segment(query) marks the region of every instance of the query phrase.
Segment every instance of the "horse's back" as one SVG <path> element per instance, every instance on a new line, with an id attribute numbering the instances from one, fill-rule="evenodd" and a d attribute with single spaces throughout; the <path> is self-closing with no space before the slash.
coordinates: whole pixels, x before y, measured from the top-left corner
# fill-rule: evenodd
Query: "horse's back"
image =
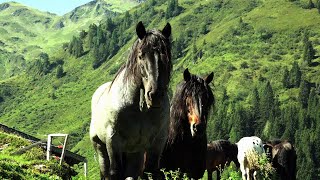
<path id="1" fill-rule="evenodd" d="M 100 100 L 103 98 L 104 94 L 108 92 L 111 84 L 111 82 L 108 82 L 101 85 L 101 86 L 97 88 L 92 97 L 91 104 L 91 108 L 92 112 L 91 117 L 90 134 L 90 136 L 91 138 L 95 136 L 97 132 L 96 133 L 96 128 L 94 126 L 95 123 L 98 119 L 97 115 L 98 115 L 97 111 L 100 109 L 96 107 L 98 106 Z"/>
<path id="2" fill-rule="evenodd" d="M 238 155 L 237 155 L 239 162 L 244 161 L 245 157 L 246 159 L 246 154 L 250 152 L 254 152 L 254 151 L 260 154 L 264 153 L 263 145 L 262 141 L 259 137 L 253 136 L 249 137 L 244 137 L 241 139 L 240 139 L 238 143 L 236 143 L 238 147 Z"/>
<path id="3" fill-rule="evenodd" d="M 111 83 L 112 82 L 108 82 L 101 85 L 101 86 L 97 88 L 92 97 L 92 102 L 91 100 L 92 104 L 91 103 L 92 111 L 98 103 L 101 98 L 105 92 L 106 93 L 107 93 L 110 87 Z"/>

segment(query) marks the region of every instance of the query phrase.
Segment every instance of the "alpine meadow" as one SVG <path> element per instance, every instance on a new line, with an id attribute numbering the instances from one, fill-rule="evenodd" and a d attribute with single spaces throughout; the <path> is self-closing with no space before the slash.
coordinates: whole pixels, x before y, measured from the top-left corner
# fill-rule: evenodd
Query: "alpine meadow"
<path id="1" fill-rule="evenodd" d="M 297 159 L 296 178 L 309 180 L 320 179 L 320 103 L 320 0 L 167 0 L 94 0 L 62 16 L 37 10 L 15 2 L 0 3 L 0 123 L 44 140 L 52 133 L 64 133 L 69 134 L 67 149 L 88 158 L 88 179 L 99 179 L 99 169 L 94 150 L 89 138 L 89 130 L 91 118 L 91 99 L 94 92 L 100 85 L 108 81 L 112 81 L 121 66 L 127 59 L 132 45 L 137 38 L 136 26 L 141 20 L 147 29 L 162 29 L 169 22 L 172 28 L 171 47 L 173 68 L 169 88 L 170 101 L 177 85 L 183 78 L 183 73 L 187 67 L 191 73 L 204 77 L 213 71 L 214 77 L 210 85 L 215 97 L 214 107 L 209 113 L 207 132 L 208 141 L 226 139 L 234 143 L 246 136 L 258 136 L 264 141 L 275 139 L 290 140 L 296 149 Z M 34 179 L 67 178 L 66 173 L 56 173 L 57 169 L 72 170 L 51 165 L 55 169 L 52 175 L 33 175 L 33 171 L 26 171 L 19 169 L 24 166 L 32 168 L 30 155 L 18 156 L 11 156 L 8 149 L 0 152 L 0 177 L 11 179 L 15 177 L 22 179 Z M 0 133 L 0 147 L 7 143 L 16 144 L 11 149 L 29 144 L 20 138 Z M 75 175 L 71 179 L 84 179 L 82 166 L 72 167 Z M 234 168 L 221 173 L 222 179 L 228 179 L 231 171 L 240 171 Z M 41 149 L 31 151 L 41 155 Z M 4 170 L 12 168 L 12 172 Z"/>

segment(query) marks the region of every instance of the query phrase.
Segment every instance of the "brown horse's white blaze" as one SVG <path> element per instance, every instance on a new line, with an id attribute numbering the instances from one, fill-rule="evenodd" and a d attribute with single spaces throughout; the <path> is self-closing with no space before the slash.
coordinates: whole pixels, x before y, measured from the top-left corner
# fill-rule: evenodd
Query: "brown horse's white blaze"
<path id="1" fill-rule="evenodd" d="M 176 91 L 172 99 L 170 110 L 170 120 L 168 140 L 165 148 L 162 154 L 162 158 L 160 162 L 160 167 L 166 169 L 166 171 L 172 170 L 174 171 L 180 169 L 181 174 L 187 173 L 186 174 L 188 178 L 198 179 L 202 178 L 206 168 L 206 162 L 207 140 L 206 132 L 207 118 L 214 103 L 214 96 L 209 84 L 213 79 L 213 72 L 204 78 L 192 74 L 186 69 L 183 73 L 183 81 L 177 85 Z"/>
<path id="2" fill-rule="evenodd" d="M 187 97 L 186 101 L 187 105 L 188 112 L 187 113 L 188 118 L 190 126 L 191 134 L 193 138 L 196 134 L 197 133 L 202 133 L 198 131 L 200 131 L 203 129 L 199 128 L 203 122 L 201 122 L 199 109 L 197 103 L 196 104 L 192 98 L 193 97 Z"/>

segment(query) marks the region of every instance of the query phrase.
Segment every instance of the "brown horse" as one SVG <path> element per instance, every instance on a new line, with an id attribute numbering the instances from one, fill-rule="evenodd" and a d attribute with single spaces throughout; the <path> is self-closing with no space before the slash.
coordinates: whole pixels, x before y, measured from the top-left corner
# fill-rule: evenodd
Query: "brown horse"
<path id="1" fill-rule="evenodd" d="M 188 177 L 197 179 L 202 178 L 206 168 L 206 156 L 207 142 L 206 129 L 209 111 L 214 102 L 214 97 L 209 84 L 213 78 L 213 73 L 203 79 L 195 75 L 191 75 L 187 68 L 184 72 L 184 79 L 177 87 L 177 89 L 172 101 L 170 109 L 170 122 L 168 139 L 160 162 L 160 167 L 169 170 L 176 170 L 180 169 L 181 173 L 186 173 Z"/>
<path id="2" fill-rule="evenodd" d="M 265 150 L 267 151 L 271 161 L 272 165 L 276 170 L 277 174 L 279 175 L 281 180 L 295 180 L 296 178 L 296 161 L 297 157 L 295 149 L 293 145 L 290 141 L 286 140 L 283 141 L 279 140 L 271 140 L 273 141 L 268 141 L 264 146 Z"/>
<path id="3" fill-rule="evenodd" d="M 237 158 L 238 150 L 237 145 L 230 142 L 231 141 L 223 140 L 217 140 L 211 142 L 207 144 L 207 158 L 206 165 L 208 176 L 208 180 L 212 180 L 212 173 L 217 170 L 217 179 L 219 180 L 220 178 L 220 173 L 219 168 L 223 169 L 225 165 L 229 165 L 232 160 L 235 163 L 237 167 L 239 167 L 239 163 Z"/>

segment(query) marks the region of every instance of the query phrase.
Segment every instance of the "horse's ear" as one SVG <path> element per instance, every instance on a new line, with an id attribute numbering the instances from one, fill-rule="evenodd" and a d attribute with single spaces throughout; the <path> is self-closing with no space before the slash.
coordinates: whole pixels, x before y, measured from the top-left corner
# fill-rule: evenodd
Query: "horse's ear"
<path id="1" fill-rule="evenodd" d="M 205 81 L 208 85 L 213 79 L 213 71 L 212 73 L 208 75 L 205 79 Z"/>
<path id="2" fill-rule="evenodd" d="M 270 144 L 263 144 L 263 148 L 266 153 L 271 153 L 272 151 L 273 146 Z"/>
<path id="3" fill-rule="evenodd" d="M 142 22 L 141 21 L 137 24 L 136 31 L 136 32 L 140 40 L 141 39 L 142 40 L 146 35 L 146 30 Z"/>
<path id="4" fill-rule="evenodd" d="M 183 74 L 184 80 L 187 82 L 191 79 L 191 75 L 188 69 L 189 68 L 186 68 Z"/>
<path id="5" fill-rule="evenodd" d="M 171 26 L 168 22 L 166 25 L 161 32 L 162 32 L 163 35 L 167 38 L 169 38 L 171 34 Z"/>

